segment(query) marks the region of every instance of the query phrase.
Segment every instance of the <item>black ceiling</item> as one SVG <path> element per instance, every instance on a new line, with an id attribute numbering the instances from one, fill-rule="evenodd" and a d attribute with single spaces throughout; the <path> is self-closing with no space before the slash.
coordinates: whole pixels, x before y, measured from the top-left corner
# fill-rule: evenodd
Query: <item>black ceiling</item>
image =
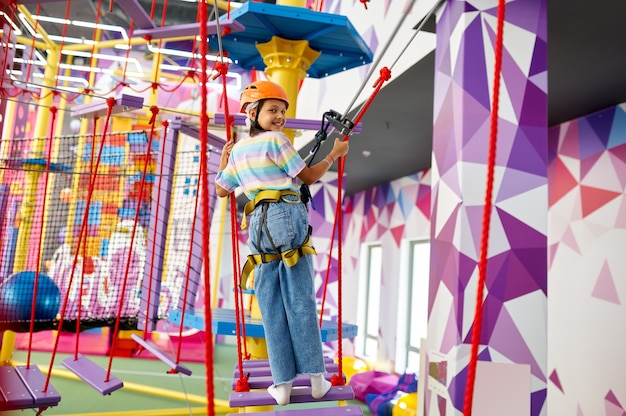
<path id="1" fill-rule="evenodd" d="M 551 126 L 625 102 L 626 96 L 626 1 L 620 0 L 546 0 L 548 9 L 548 121 Z M 345 193 L 352 194 L 428 168 L 431 164 L 433 108 L 434 51 L 404 73 L 393 77 L 376 97 L 362 119 L 362 132 L 350 138 L 351 150 L 346 163 Z M 166 25 L 196 21 L 196 3 L 183 3 L 184 7 L 178 5 L 177 12 L 167 14 Z M 64 17 L 67 1 L 41 2 L 40 15 Z M 101 14 L 101 23 L 121 24 L 128 21 L 126 14 L 116 4 L 113 11 Z M 85 6 L 73 11 L 81 14 L 74 19 L 94 21 L 96 0 L 80 1 Z M 24 4 L 35 14 L 38 4 L 36 0 L 23 0 Z M 151 14 L 152 0 L 138 0 L 147 13 Z M 156 25 L 160 26 L 161 7 L 154 11 Z M 365 150 L 370 152 L 369 158 L 362 155 Z M 329 139 L 321 151 L 331 144 Z M 91 31 L 83 36 L 90 37 Z M 163 0 L 156 2 L 162 6 Z"/>

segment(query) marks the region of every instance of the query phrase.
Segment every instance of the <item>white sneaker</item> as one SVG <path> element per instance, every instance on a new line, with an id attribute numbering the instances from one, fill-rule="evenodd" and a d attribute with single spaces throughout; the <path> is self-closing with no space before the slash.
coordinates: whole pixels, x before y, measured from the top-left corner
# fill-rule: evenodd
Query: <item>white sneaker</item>
<path id="1" fill-rule="evenodd" d="M 292 383 L 284 383 L 277 385 L 271 385 L 267 390 L 269 394 L 273 397 L 278 405 L 284 406 L 289 404 L 292 385 Z"/>
<path id="2" fill-rule="evenodd" d="M 312 390 L 312 396 L 316 399 L 320 399 L 324 397 L 330 389 L 332 385 L 323 375 L 310 375 L 310 379 Z"/>

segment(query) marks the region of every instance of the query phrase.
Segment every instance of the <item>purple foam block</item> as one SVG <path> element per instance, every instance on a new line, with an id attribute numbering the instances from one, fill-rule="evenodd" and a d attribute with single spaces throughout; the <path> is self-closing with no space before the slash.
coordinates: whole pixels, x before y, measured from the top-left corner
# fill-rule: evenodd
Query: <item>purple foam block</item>
<path id="1" fill-rule="evenodd" d="M 76 361 L 73 357 L 69 357 L 63 360 L 62 363 L 65 367 L 101 394 L 106 395 L 123 387 L 123 382 L 112 375 L 106 382 L 107 372 L 92 361 L 78 353 Z"/>
<path id="2" fill-rule="evenodd" d="M 137 343 L 150 352 L 166 364 L 171 368 L 180 373 L 191 375 L 192 371 L 188 368 L 178 363 L 176 363 L 175 359 L 160 349 L 155 344 L 148 340 L 146 340 L 136 334 L 132 334 L 131 336 Z"/>

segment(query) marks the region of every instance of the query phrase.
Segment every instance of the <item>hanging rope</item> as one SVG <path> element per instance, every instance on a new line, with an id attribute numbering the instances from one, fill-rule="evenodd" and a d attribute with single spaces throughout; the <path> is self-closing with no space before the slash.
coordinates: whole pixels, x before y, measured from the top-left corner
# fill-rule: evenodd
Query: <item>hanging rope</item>
<path id="1" fill-rule="evenodd" d="M 477 359 L 482 327 L 483 305 L 483 297 L 487 271 L 487 260 L 490 223 L 492 208 L 494 172 L 496 155 L 498 120 L 500 81 L 502 66 L 503 32 L 505 13 L 505 0 L 498 0 L 497 26 L 495 50 L 495 63 L 491 118 L 487 170 L 487 180 L 485 200 L 483 214 L 480 255 L 478 266 L 479 270 L 479 276 L 477 286 L 475 314 L 473 324 L 471 351 L 468 367 L 468 372 L 463 413 L 464 416 L 471 416 L 476 372 Z"/>
<path id="2" fill-rule="evenodd" d="M 156 195 L 156 209 L 154 214 L 152 214 L 155 218 L 159 218 L 161 206 L 161 194 L 160 190 L 162 186 L 163 176 L 163 169 L 165 153 L 165 141 L 167 137 L 167 133 L 169 124 L 166 120 L 162 124 L 164 128 L 163 137 L 160 146 L 161 152 L 159 166 L 158 179 L 156 187 L 157 190 Z M 150 311 L 150 307 L 152 304 L 152 286 L 154 279 L 153 268 L 150 267 L 148 286 L 148 291 L 146 299 L 146 311 Z M 158 227 L 154 226 L 152 234 L 152 245 L 150 249 L 151 254 L 150 265 L 154 264 L 157 238 L 158 237 L 157 232 Z M 143 338 L 147 340 L 148 326 L 148 319 L 149 313 L 146 313 L 146 319 L 144 325 Z"/>
<path id="3" fill-rule="evenodd" d="M 203 266 L 205 290 L 204 302 L 205 310 L 205 330 L 206 350 L 205 355 L 207 406 L 208 416 L 214 416 L 214 379 L 213 358 L 212 315 L 210 299 L 210 262 L 209 243 L 210 235 L 209 228 L 210 218 L 209 203 L 210 191 L 207 172 L 208 162 L 207 158 L 208 146 L 207 134 L 209 121 L 207 111 L 207 50 L 208 34 L 207 29 L 208 17 L 206 0 L 201 0 L 198 4 L 201 23 L 200 28 L 200 56 L 201 70 L 200 74 L 201 88 L 200 146 L 200 158 L 202 207 L 202 230 Z"/>
<path id="4" fill-rule="evenodd" d="M 52 145 L 53 141 L 54 131 L 56 124 L 57 107 L 51 107 L 49 111 L 52 117 L 50 127 L 49 137 L 47 143 L 47 150 L 46 167 L 44 173 L 44 184 L 43 203 L 41 209 L 40 225 L 39 232 L 37 257 L 36 266 L 36 271 L 33 288 L 33 296 L 31 306 L 31 310 L 27 353 L 26 368 L 30 368 L 31 354 L 37 303 L 38 284 L 41 265 L 41 259 L 43 251 L 43 239 L 45 218 L 49 181 L 49 174 L 51 166 Z"/>
<path id="5" fill-rule="evenodd" d="M 239 248 L 237 208 L 236 197 L 232 194 L 228 196 L 230 207 L 231 239 L 231 244 L 233 251 L 233 287 L 234 289 L 236 338 L 238 354 L 238 367 L 239 377 L 235 386 L 235 391 L 241 392 L 250 390 L 248 378 L 244 376 L 243 367 L 243 360 L 249 358 L 246 342 L 242 342 L 245 338 L 245 312 L 243 304 L 243 291 L 240 284 L 241 273 L 240 275 L 241 266 Z M 228 141 L 233 140 L 232 129 L 234 118 L 230 115 L 227 94 L 227 82 L 226 77 L 229 68 L 228 64 L 223 58 L 227 56 L 223 49 L 221 38 L 221 31 L 219 18 L 216 18 L 216 28 L 219 54 L 220 60 L 214 64 L 214 69 L 216 73 L 213 78 L 221 77 L 222 85 L 222 104 L 224 108 L 226 135 Z M 214 3 L 214 10 L 217 11 L 217 0 Z"/>
<path id="6" fill-rule="evenodd" d="M 131 264 L 136 233 L 143 198 L 146 191 L 146 180 L 148 168 L 150 160 L 150 153 L 154 136 L 156 120 L 159 110 L 157 106 L 152 106 L 150 110 L 152 114 L 149 123 L 151 127 L 147 145 L 141 179 L 139 189 L 139 197 L 137 202 L 131 235 L 125 267 L 120 296 L 118 300 L 118 308 L 113 335 L 113 343 L 107 369 L 107 382 L 109 378 L 115 349 L 117 342 L 125 297 L 129 273 Z"/>
<path id="7" fill-rule="evenodd" d="M 9 63 L 9 54 L 10 50 L 9 43 L 12 37 L 13 31 L 13 25 L 8 25 L 8 32 L 3 34 L 2 38 L 6 36 L 7 43 L 3 56 L 0 56 L 0 68 L 2 68 L 2 72 L 0 75 L 0 96 L 8 95 L 4 87 L 5 80 L 10 82 L 11 80 L 10 76 L 7 76 L 5 69 Z M 14 21 L 17 5 L 15 1 L 10 4 L 11 8 L 11 21 Z M 0 136 L 0 145 L 2 140 Z"/>
<path id="8" fill-rule="evenodd" d="M 337 374 L 332 375 L 331 383 L 336 386 L 346 385 L 343 377 L 342 360 L 343 353 L 342 342 L 343 336 L 342 323 L 343 319 L 342 302 L 343 297 L 342 288 L 342 261 L 343 257 L 342 248 L 342 226 L 342 201 L 343 179 L 345 167 L 345 157 L 340 157 L 338 163 L 339 163 L 338 176 L 338 193 L 336 201 L 335 220 L 333 227 L 333 236 L 331 243 L 334 239 L 334 232 L 337 228 L 338 252 L 338 341 L 338 367 Z M 382 87 L 384 82 L 391 78 L 391 72 L 386 66 L 380 70 L 380 76 L 373 86 L 375 88 L 373 92 L 354 120 L 354 125 L 358 124 L 369 107 L 371 103 Z M 350 135 L 345 135 L 342 141 L 347 141 Z"/>
<path id="9" fill-rule="evenodd" d="M 323 322 L 323 318 L 327 294 L 327 289 L 329 284 L 330 278 L 330 274 L 332 259 L 332 254 L 334 245 L 336 229 L 336 220 L 340 215 L 340 207 L 341 207 L 338 203 L 335 210 L 334 221 L 331 234 L 329 250 L 328 249 L 329 256 L 327 264 L 323 294 L 322 299 L 320 316 L 319 321 L 320 329 Z"/>
<path id="10" fill-rule="evenodd" d="M 76 250 L 74 256 L 71 270 L 67 285 L 68 289 L 63 299 L 55 340 L 53 346 L 49 368 L 44 389 L 48 386 L 59 343 L 59 341 L 65 319 L 65 315 L 69 299 L 70 289 L 72 285 L 82 242 L 86 235 L 86 229 L 88 221 L 88 217 L 93 191 L 97 176 L 97 173 L 103 150 L 107 127 L 109 123 L 113 105 L 116 103 L 114 98 L 107 99 L 107 111 L 106 120 L 104 124 L 102 138 L 95 166 L 95 170 L 96 174 L 92 175 L 90 179 L 81 227 L 78 238 Z M 96 142 L 96 130 L 97 118 L 94 118 L 94 130 L 92 142 L 92 147 Z M 78 357 L 78 351 L 75 350 L 74 357 L 75 361 Z M 77 330 L 80 326 L 80 322 L 77 321 Z"/>
<path id="11" fill-rule="evenodd" d="M 192 223 L 191 228 L 191 235 L 188 253 L 184 285 L 183 298 L 180 321 L 181 323 L 179 327 L 179 339 L 177 349 L 177 362 L 179 362 L 182 351 L 182 341 L 184 324 L 188 302 L 189 286 L 193 249 L 195 242 L 195 232 L 198 216 L 198 204 L 200 197 L 200 192 L 196 192 L 194 200 L 194 206 Z M 198 184 L 200 184 L 201 178 L 200 171 L 198 174 Z M 173 368 L 170 372 L 174 372 Z"/>

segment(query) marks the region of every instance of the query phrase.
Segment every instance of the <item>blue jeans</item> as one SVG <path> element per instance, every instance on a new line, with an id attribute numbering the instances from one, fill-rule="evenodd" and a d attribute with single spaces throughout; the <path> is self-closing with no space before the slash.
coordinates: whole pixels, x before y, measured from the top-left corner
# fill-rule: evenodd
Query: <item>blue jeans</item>
<path id="1" fill-rule="evenodd" d="M 262 317 L 269 361 L 273 380 L 276 385 L 292 381 L 299 374 L 323 374 L 325 370 L 320 331 L 316 308 L 313 264 L 311 255 L 304 255 L 294 266 L 289 267 L 281 261 L 273 261 L 257 265 L 254 271 L 254 288 Z M 263 224 L 263 205 L 258 206 L 249 217 L 249 235 L 248 244 L 252 254 L 267 253 L 276 253 L 275 247 L 281 252 L 297 247 L 303 243 L 308 233 L 309 221 L 306 206 L 294 196 L 285 196 L 281 202 L 267 204 L 267 210 Z M 259 224 L 261 228 L 261 238 L 258 242 Z M 272 239 L 268 238 L 268 231 Z"/>

